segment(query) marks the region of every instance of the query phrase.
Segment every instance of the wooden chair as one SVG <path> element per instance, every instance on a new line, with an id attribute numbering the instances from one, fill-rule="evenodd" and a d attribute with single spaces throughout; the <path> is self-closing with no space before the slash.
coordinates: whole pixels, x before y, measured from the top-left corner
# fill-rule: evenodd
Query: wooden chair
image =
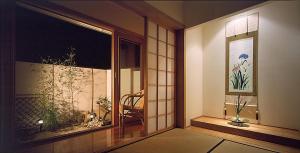
<path id="1" fill-rule="evenodd" d="M 134 118 L 140 120 L 143 125 L 144 125 L 144 90 L 142 90 L 138 92 L 133 94 L 129 94 L 123 95 L 121 99 L 120 98 L 119 109 L 119 124 L 123 129 L 124 127 L 124 121 L 128 118 Z"/>

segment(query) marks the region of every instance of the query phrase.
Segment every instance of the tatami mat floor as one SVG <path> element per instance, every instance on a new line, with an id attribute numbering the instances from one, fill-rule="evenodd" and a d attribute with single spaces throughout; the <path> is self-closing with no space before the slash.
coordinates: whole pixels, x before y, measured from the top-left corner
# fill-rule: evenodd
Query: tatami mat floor
<path id="1" fill-rule="evenodd" d="M 202 128 L 196 127 L 195 127 L 192 126 L 185 129 L 188 130 L 205 134 L 212 136 L 218 137 L 224 139 L 232 141 L 249 145 L 254 146 L 260 148 L 265 148 L 265 149 L 274 151 L 282 153 L 300 153 L 300 149 L 295 148 L 277 144 L 259 140 L 249 138 L 235 135 L 211 130 L 206 129 Z"/>
<path id="2" fill-rule="evenodd" d="M 247 153 L 277 153 L 277 152 L 270 150 L 264 149 L 266 148 L 261 148 L 254 146 L 249 145 L 235 142 L 223 139 L 224 141 L 218 145 L 209 152 L 214 153 Z"/>
<path id="3" fill-rule="evenodd" d="M 256 140 L 251 140 L 247 137 L 246 141 L 241 137 L 214 131 L 193 127 L 183 129 L 174 129 L 151 137 L 146 139 L 120 148 L 112 151 L 109 153 L 186 153 L 205 153 L 209 152 L 214 153 L 268 153 L 280 152 L 282 153 L 286 152 L 293 153 L 300 152 L 300 150 L 274 144 L 269 144 L 266 142 L 260 142 Z"/>

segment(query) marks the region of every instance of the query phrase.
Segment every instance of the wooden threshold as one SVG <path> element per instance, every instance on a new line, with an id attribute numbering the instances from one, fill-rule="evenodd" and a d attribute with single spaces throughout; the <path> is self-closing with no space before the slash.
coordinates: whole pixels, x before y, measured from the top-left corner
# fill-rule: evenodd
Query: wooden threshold
<path id="1" fill-rule="evenodd" d="M 137 137 L 133 139 L 123 143 L 120 143 L 116 145 L 106 148 L 103 152 L 105 153 L 121 148 L 132 144 L 146 139 L 163 133 L 174 129 L 174 127 L 170 127 L 165 129 L 164 129 L 156 131 L 156 132 L 149 134 L 146 135 L 142 137 Z"/>
<path id="2" fill-rule="evenodd" d="M 256 124 L 247 123 L 248 127 L 241 127 L 235 126 L 228 124 L 229 120 L 222 119 L 209 117 L 202 116 L 191 120 L 191 124 L 192 126 L 204 128 L 231 134 L 242 136 L 259 140 L 280 144 L 293 147 L 300 148 L 300 132 L 297 130 L 287 129 L 262 125 Z"/>
<path id="3" fill-rule="evenodd" d="M 17 153 L 56 153 L 61 152 L 84 153 L 90 153 L 94 152 L 97 153 L 104 152 L 109 149 L 135 142 L 136 141 L 147 136 L 144 130 L 144 126 L 140 124 L 134 124 L 130 125 L 127 125 L 124 131 L 123 131 L 117 126 L 99 130 L 87 133 L 78 134 L 71 137 L 53 141 L 41 144 L 29 145 L 20 146 L 16 146 L 12 152 Z"/>

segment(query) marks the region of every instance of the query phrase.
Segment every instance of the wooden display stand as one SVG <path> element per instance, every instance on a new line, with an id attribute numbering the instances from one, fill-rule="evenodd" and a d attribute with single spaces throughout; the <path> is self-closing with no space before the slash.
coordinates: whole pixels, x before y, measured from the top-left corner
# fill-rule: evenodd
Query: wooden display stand
<path id="1" fill-rule="evenodd" d="M 293 147 L 300 148 L 300 131 L 275 127 L 265 126 L 263 125 L 247 123 L 250 126 L 241 127 L 228 124 L 231 121 L 223 119 L 208 117 L 202 116 L 191 120 L 191 124 L 192 126 L 204 128 L 221 132 L 237 135 L 255 139 L 285 145 Z"/>

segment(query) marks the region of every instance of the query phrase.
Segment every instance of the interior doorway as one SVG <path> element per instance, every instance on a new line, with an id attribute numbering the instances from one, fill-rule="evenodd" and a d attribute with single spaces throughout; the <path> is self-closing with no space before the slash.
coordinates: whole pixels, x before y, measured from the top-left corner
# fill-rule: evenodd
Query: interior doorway
<path id="1" fill-rule="evenodd" d="M 140 83 L 141 77 L 140 73 L 141 75 L 140 68 L 141 70 L 140 63 L 140 45 L 137 43 L 124 39 L 120 39 L 119 52 L 119 57 L 120 59 L 119 64 L 120 70 L 119 68 L 120 74 L 120 97 L 127 94 L 132 94 L 140 91 L 141 89 L 141 81 Z"/>
<path id="2" fill-rule="evenodd" d="M 142 46 L 143 46 L 142 39 L 134 38 L 121 34 L 117 34 L 117 46 L 114 47 L 118 49 L 117 50 L 118 59 L 115 61 L 118 61 L 117 68 L 117 87 L 115 91 L 116 101 L 118 98 L 119 102 L 115 102 L 114 108 L 115 106 L 114 121 L 115 125 L 119 125 L 123 127 L 127 124 L 132 125 L 137 125 L 144 126 L 144 102 L 143 69 Z"/>

